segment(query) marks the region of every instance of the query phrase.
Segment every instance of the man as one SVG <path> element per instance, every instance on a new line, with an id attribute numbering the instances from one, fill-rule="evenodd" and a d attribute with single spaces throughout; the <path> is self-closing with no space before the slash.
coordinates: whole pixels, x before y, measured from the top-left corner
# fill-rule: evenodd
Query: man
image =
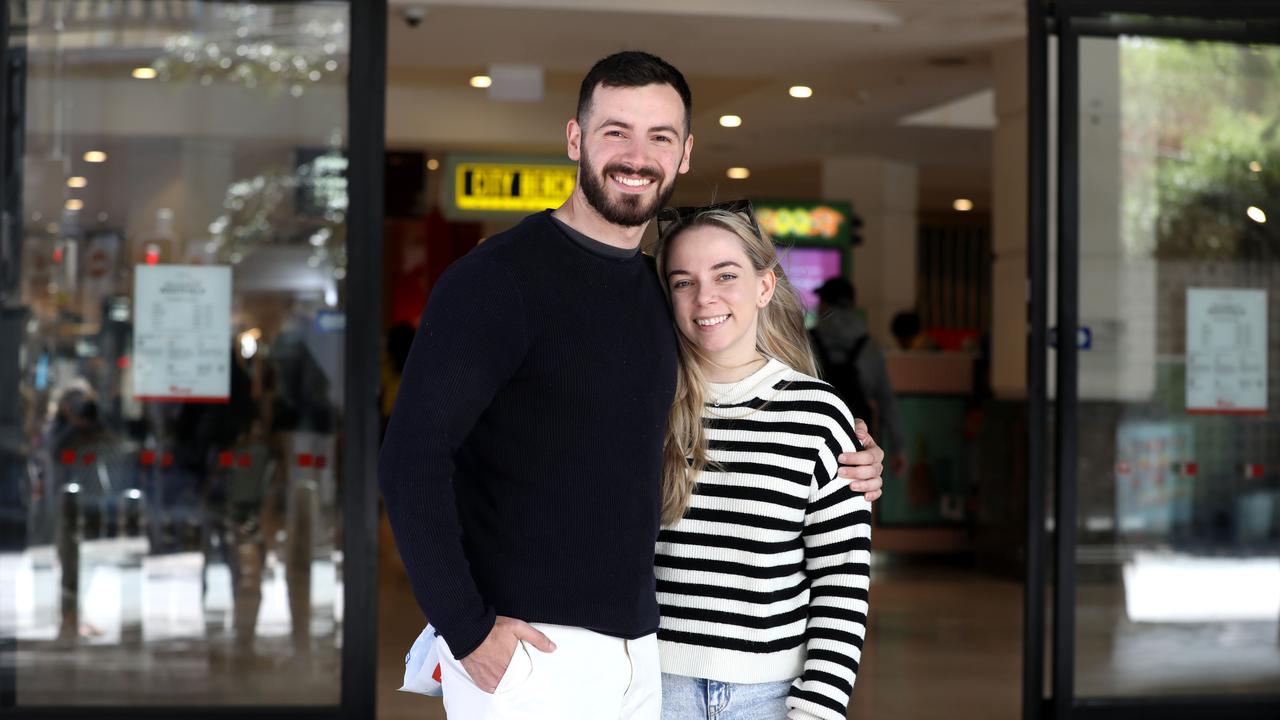
<path id="1" fill-rule="evenodd" d="M 870 336 L 866 323 L 856 311 L 856 290 L 848 280 L 842 277 L 832 277 L 815 290 L 819 300 L 819 319 L 812 333 L 817 358 L 823 375 L 844 397 L 856 416 L 867 419 L 871 429 L 876 435 L 887 439 L 887 445 L 892 452 L 890 466 L 892 474 L 900 477 L 906 470 L 905 439 L 895 396 L 889 380 L 883 351 Z"/>
<path id="2" fill-rule="evenodd" d="M 567 125 L 568 155 L 579 164 L 577 188 L 561 208 L 529 216 L 511 231 L 495 235 L 452 266 L 432 292 L 407 363 L 380 461 L 380 480 L 398 546 L 420 605 L 441 634 L 441 667 L 446 709 L 454 720 L 658 718 L 661 681 L 655 634 L 658 624 L 653 561 L 659 518 L 663 436 L 675 386 L 676 340 L 661 287 L 650 259 L 637 252 L 644 229 L 671 195 L 676 176 L 689 169 L 691 95 L 682 75 L 670 65 L 647 53 L 625 52 L 600 60 L 583 81 L 576 115 Z M 856 489 L 878 495 L 881 452 L 870 443 L 867 452 L 842 456 Z"/>

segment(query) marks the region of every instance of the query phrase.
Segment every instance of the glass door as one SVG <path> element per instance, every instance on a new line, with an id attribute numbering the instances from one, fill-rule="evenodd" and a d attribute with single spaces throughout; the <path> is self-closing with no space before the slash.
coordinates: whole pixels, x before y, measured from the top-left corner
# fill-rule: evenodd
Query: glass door
<path id="1" fill-rule="evenodd" d="M 368 715 L 372 673 L 349 661 L 371 651 L 372 472 L 375 398 L 351 397 L 352 377 L 376 367 L 376 306 L 358 299 L 375 275 L 378 231 L 368 232 L 372 193 L 348 191 L 381 163 L 381 112 L 370 112 L 377 129 L 348 117 L 350 78 L 383 58 L 369 51 L 370 10 L 342 2 L 102 2 L 6 0 L 5 244 L 0 311 L 0 515 L 5 541 L 0 548 L 0 666 L 5 679 L 0 716 L 48 713 L 174 717 L 191 708 L 259 716 L 306 708 L 313 715 Z M 380 83 L 367 92 L 380 108 Z"/>
<path id="2" fill-rule="evenodd" d="M 1110 13 L 1106 3 L 1059 3 L 1058 34 L 1057 252 L 1052 271 L 1058 343 L 1045 351 L 1053 374 L 1046 390 L 1054 406 L 1055 544 L 1050 711 L 1053 717 L 1280 717 L 1280 50 L 1276 10 L 1241 2 L 1242 17 L 1226 18 L 1221 4 L 1151 3 L 1173 17 L 1142 15 L 1142 3 L 1122 3 Z"/>

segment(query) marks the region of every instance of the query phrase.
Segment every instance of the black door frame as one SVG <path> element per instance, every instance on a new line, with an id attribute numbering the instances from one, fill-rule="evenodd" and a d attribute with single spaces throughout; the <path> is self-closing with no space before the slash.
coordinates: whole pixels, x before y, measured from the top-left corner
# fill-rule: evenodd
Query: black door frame
<path id="1" fill-rule="evenodd" d="M 234 720 L 247 717 L 275 720 L 356 720 L 375 716 L 377 657 L 377 584 L 378 492 L 376 482 L 379 416 L 376 389 L 380 383 L 382 243 L 387 35 L 387 0 L 349 0 L 350 49 L 347 101 L 348 125 L 348 272 L 346 282 L 346 311 L 342 467 L 342 487 L 344 611 L 340 703 L 329 707 L 250 706 L 200 707 L 21 707 L 16 704 L 16 641 L 0 634 L 0 717 L 14 720 L 72 718 L 160 720 L 179 717 L 206 720 Z M 6 122 L 12 109 L 20 121 L 24 102 L 20 83 L 9 84 L 9 0 L 0 0 L 0 57 L 5 59 L 5 72 L 0 74 L 0 119 L 5 127 L 0 151 L 0 185 L 1 210 L 20 228 L 21 208 L 11 204 L 21 193 L 21 128 Z M 20 263 L 20 244 L 15 241 L 2 249 L 13 256 L 0 258 L 0 263 Z M 313 1 L 309 0 L 255 0 L 263 4 Z M 0 378 L 0 382 L 11 383 L 14 378 Z"/>
<path id="2" fill-rule="evenodd" d="M 1076 589 L 1078 350 L 1074 342 L 1057 343 L 1056 388 L 1053 429 L 1048 416 L 1048 301 L 1049 35 L 1057 35 L 1057 199 L 1057 337 L 1075 338 L 1079 325 L 1079 45 L 1081 37 L 1114 37 L 1128 35 L 1239 42 L 1276 42 L 1280 35 L 1280 4 L 1263 0 L 1212 1 L 1207 0 L 1028 0 L 1028 279 L 1028 470 L 1023 695 L 1024 720 L 1103 720 L 1137 717 L 1177 720 L 1237 720 L 1280 717 L 1280 694 L 1263 696 L 1076 698 L 1074 677 Z M 1046 580 L 1054 570 L 1052 626 L 1051 691 L 1046 700 L 1044 686 Z M 1054 522 L 1052 536 L 1046 529 L 1044 478 L 1053 455 Z M 1051 538 L 1051 556 L 1045 552 Z"/>

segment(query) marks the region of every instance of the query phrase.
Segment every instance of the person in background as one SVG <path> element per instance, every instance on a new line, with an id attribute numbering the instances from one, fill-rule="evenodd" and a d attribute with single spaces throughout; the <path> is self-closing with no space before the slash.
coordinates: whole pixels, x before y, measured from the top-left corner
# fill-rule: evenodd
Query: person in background
<path id="1" fill-rule="evenodd" d="M 399 322 L 390 328 L 387 334 L 385 350 L 381 367 L 381 387 L 380 404 L 383 434 L 385 434 L 386 424 L 390 417 L 398 394 L 404 369 L 416 330 L 413 326 L 405 322 Z"/>
<path id="2" fill-rule="evenodd" d="M 844 720 L 856 680 L 867 621 L 870 564 L 871 504 L 837 475 L 839 453 L 856 442 L 854 418 L 832 386 L 815 378 L 815 362 L 805 329 L 802 302 L 780 267 L 773 241 L 759 228 L 747 203 L 727 205 L 660 215 L 658 261 L 679 334 L 680 374 L 666 438 L 663 480 L 663 527 L 656 550 L 664 720 Z"/>
<path id="3" fill-rule="evenodd" d="M 866 323 L 856 310 L 856 292 L 854 286 L 844 277 L 832 277 L 814 291 L 819 299 L 818 323 L 810 333 L 821 376 L 835 387 L 852 409 L 856 417 L 866 418 L 872 434 L 884 440 L 890 459 L 890 471 L 899 477 L 906 469 L 905 439 L 896 399 L 888 377 L 883 351 L 870 335 Z"/>
<path id="4" fill-rule="evenodd" d="M 898 344 L 898 349 L 905 351 L 938 350 L 936 345 L 928 334 L 923 331 L 920 315 L 914 310 L 898 312 L 891 321 L 891 332 Z"/>

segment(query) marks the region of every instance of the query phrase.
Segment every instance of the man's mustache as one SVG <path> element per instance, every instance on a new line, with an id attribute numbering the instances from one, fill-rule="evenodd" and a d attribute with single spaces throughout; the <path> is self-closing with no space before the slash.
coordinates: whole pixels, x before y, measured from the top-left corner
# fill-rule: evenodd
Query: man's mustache
<path id="1" fill-rule="evenodd" d="M 606 177 L 616 174 L 633 175 L 659 182 L 664 178 L 663 173 L 658 169 L 649 167 L 639 168 L 625 164 L 620 163 L 616 163 L 608 166 L 604 169 L 602 174 Z"/>

